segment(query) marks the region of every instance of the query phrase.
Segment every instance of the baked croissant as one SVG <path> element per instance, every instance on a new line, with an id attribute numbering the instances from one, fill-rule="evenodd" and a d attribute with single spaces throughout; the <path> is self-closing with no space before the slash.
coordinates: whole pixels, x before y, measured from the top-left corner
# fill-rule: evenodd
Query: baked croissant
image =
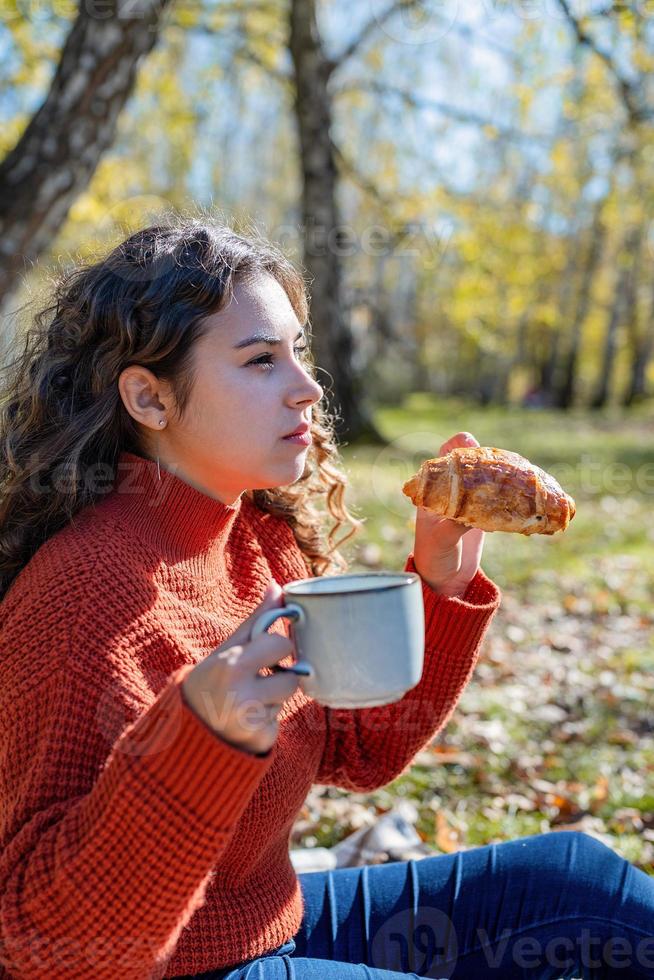
<path id="1" fill-rule="evenodd" d="M 403 485 L 403 492 L 417 506 L 421 506 L 454 520 L 483 530 L 515 532 L 527 535 L 538 533 L 550 535 L 566 528 L 576 511 L 575 502 L 560 486 L 553 477 L 517 453 L 492 447 L 453 448 L 447 455 L 424 461 L 417 474 Z"/>

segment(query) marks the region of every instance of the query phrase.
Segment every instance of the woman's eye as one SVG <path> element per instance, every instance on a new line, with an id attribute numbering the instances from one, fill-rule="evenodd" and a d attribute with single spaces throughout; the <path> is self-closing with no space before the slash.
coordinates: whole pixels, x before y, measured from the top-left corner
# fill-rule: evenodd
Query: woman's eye
<path id="1" fill-rule="evenodd" d="M 274 356 L 271 354 L 265 354 L 250 362 L 248 366 L 253 365 L 263 366 L 267 371 L 273 367 Z M 294 352 L 299 355 L 308 349 L 308 345 L 294 348 Z"/>

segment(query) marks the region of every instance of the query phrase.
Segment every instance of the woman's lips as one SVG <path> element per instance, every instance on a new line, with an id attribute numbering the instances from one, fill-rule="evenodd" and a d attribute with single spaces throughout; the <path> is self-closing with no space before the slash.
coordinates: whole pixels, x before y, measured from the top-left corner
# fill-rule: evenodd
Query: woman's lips
<path id="1" fill-rule="evenodd" d="M 296 444 L 306 446 L 310 445 L 312 441 L 311 433 L 312 432 L 308 431 L 302 434 L 283 437 L 284 441 L 287 441 Z"/>

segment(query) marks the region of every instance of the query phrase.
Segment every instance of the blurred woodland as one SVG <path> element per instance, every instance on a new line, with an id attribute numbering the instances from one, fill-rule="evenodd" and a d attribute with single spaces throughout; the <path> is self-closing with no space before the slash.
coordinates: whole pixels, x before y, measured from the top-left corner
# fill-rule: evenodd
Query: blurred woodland
<path id="1" fill-rule="evenodd" d="M 0 0 L 0 286 L 5 340 L 20 328 L 19 306 L 46 290 L 53 271 L 96 254 L 166 210 L 205 209 L 244 229 L 253 225 L 302 263 L 312 286 L 312 354 L 342 415 L 341 434 L 378 440 L 371 410 L 415 390 L 491 403 L 551 407 L 631 405 L 651 393 L 654 350 L 654 136 L 654 20 L 649 3 L 590 0 L 485 0 L 466 6 L 453 0 L 368 0 L 358 5 L 333 0 L 102 0 Z"/>

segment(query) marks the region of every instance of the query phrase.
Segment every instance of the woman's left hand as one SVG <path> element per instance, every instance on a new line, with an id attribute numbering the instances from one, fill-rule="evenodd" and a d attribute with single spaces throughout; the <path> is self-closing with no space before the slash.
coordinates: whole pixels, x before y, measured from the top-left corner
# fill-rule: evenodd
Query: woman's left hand
<path id="1" fill-rule="evenodd" d="M 462 597 L 468 585 L 479 569 L 485 535 L 483 531 L 440 516 L 422 507 L 417 507 L 414 553 L 414 564 L 421 577 L 437 593 L 451 597 Z M 478 442 L 469 432 L 459 432 L 446 441 L 440 448 L 438 456 L 443 456 L 453 448 L 479 446 Z"/>

